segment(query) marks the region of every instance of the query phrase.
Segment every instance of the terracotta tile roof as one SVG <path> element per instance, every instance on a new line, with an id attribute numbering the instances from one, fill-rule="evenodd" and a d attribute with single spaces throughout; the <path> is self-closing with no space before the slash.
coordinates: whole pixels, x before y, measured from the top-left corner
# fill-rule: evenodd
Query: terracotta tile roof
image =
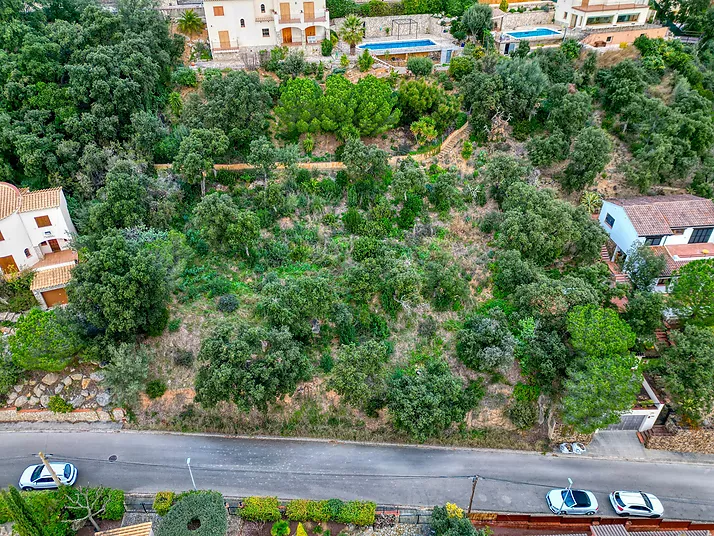
<path id="1" fill-rule="evenodd" d="M 62 187 L 35 191 L 33 191 L 22 195 L 21 212 L 26 212 L 46 209 L 60 206 L 61 193 Z"/>
<path id="2" fill-rule="evenodd" d="M 152 522 L 148 522 L 135 525 L 99 532 L 94 535 L 96 536 L 150 536 L 152 533 Z"/>
<path id="3" fill-rule="evenodd" d="M 0 219 L 4 219 L 19 209 L 20 206 L 21 196 L 20 190 L 16 187 L 8 183 L 0 182 Z"/>
<path id="4" fill-rule="evenodd" d="M 30 290 L 41 290 L 53 287 L 58 287 L 66 285 L 71 280 L 71 271 L 74 266 L 73 264 L 71 265 L 67 265 L 36 271 L 31 285 Z"/>
<path id="5" fill-rule="evenodd" d="M 62 187 L 54 188 L 35 191 L 31 192 L 26 188 L 19 189 L 14 185 L 4 182 L 0 182 L 0 219 L 4 219 L 17 211 L 26 212 L 46 209 L 60 206 Z"/>
<path id="6" fill-rule="evenodd" d="M 697 227 L 714 225 L 714 204 L 712 200 L 687 194 L 683 195 L 638 197 L 627 199 L 609 199 L 608 201 L 623 208 L 630 219 L 639 236 L 646 236 L 672 234 L 672 229 L 691 227 Z"/>
<path id="7" fill-rule="evenodd" d="M 674 245 L 676 246 L 651 246 L 651 250 L 657 254 L 664 256 L 666 262 L 665 267 L 660 276 L 663 277 L 669 277 L 673 275 L 675 271 L 689 263 L 697 260 L 701 260 L 714 257 L 714 248 L 710 249 L 708 254 L 694 254 L 689 252 L 689 248 Z M 699 246 L 704 246 L 707 244 L 699 244 Z M 691 245 L 682 245 L 686 247 Z M 687 257 L 684 255 L 692 255 Z"/>

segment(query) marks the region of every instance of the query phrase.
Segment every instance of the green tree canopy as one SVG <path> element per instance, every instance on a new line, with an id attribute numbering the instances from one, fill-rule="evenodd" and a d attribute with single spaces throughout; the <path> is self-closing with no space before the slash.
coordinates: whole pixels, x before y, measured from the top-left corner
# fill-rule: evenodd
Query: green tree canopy
<path id="1" fill-rule="evenodd" d="M 500 309 L 495 308 L 488 311 L 487 315 L 481 314 L 472 315 L 465 323 L 463 329 L 458 332 L 456 349 L 459 359 L 471 368 L 481 371 L 508 370 L 513 363 L 516 340 L 509 330 L 506 316 Z"/>
<path id="2" fill-rule="evenodd" d="M 674 283 L 670 291 L 670 300 L 672 305 L 677 311 L 679 317 L 698 325 L 714 325 L 714 259 L 692 261 L 676 271 Z"/>
<path id="3" fill-rule="evenodd" d="M 612 144 L 606 132 L 600 128 L 594 127 L 589 127 L 582 130 L 575 140 L 569 162 L 561 181 L 567 192 L 578 191 L 592 184 L 597 174 L 603 171 L 611 159 Z"/>
<path id="4" fill-rule="evenodd" d="M 393 93 L 387 81 L 379 79 L 372 75 L 368 75 L 358 81 L 354 89 L 354 97 L 358 104 L 354 117 L 354 123 L 361 136 L 373 136 L 382 133 L 396 125 L 400 117 L 400 110 L 396 108 L 397 100 L 397 95 Z"/>
<path id="5" fill-rule="evenodd" d="M 491 30 L 492 26 L 492 18 L 493 14 L 489 5 L 481 4 L 477 2 L 466 9 L 461 18 L 461 23 L 468 34 L 483 42 L 485 33 Z"/>
<path id="6" fill-rule="evenodd" d="M 274 112 L 278 120 L 278 126 L 280 133 L 288 139 L 294 140 L 300 135 L 309 131 L 314 132 L 320 128 L 321 105 L 323 94 L 319 85 L 312 79 L 299 77 L 286 81 L 282 87 L 279 100 Z"/>
<path id="7" fill-rule="evenodd" d="M 206 188 L 206 173 L 213 173 L 213 167 L 215 160 L 225 154 L 229 146 L 229 139 L 220 129 L 212 129 L 198 128 L 191 131 L 189 135 L 181 141 L 178 152 L 173 163 L 173 169 L 182 176 L 185 181 L 190 184 L 201 183 L 201 193 L 205 196 Z"/>
<path id="8" fill-rule="evenodd" d="M 652 291 L 656 284 L 658 279 L 663 273 L 666 266 L 666 260 L 664 256 L 657 253 L 647 245 L 640 245 L 636 244 L 628 251 L 624 266 L 624 270 L 628 275 L 635 289 L 643 291 Z"/>
<path id="9" fill-rule="evenodd" d="M 342 345 L 338 351 L 335 365 L 328 386 L 339 394 L 346 403 L 365 410 L 369 410 L 382 405 L 386 390 L 386 365 L 388 358 L 387 348 L 384 344 L 370 340 L 363 344 L 356 344 Z"/>
<path id="10" fill-rule="evenodd" d="M 8 341 L 11 354 L 15 363 L 26 370 L 37 370 L 58 371 L 63 369 L 77 352 L 83 347 L 74 327 L 62 313 L 51 310 L 43 311 L 38 308 L 33 308 L 27 313 L 20 317 L 15 327 L 15 333 L 9 337 Z"/>

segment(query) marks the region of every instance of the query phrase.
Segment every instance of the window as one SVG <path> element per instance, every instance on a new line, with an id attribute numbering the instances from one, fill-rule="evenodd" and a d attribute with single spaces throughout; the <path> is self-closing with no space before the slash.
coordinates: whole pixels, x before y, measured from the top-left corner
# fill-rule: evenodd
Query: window
<path id="1" fill-rule="evenodd" d="M 661 236 L 646 236 L 645 239 L 644 245 L 649 246 L 656 246 L 660 245 L 663 237 Z"/>
<path id="2" fill-rule="evenodd" d="M 40 228 L 50 226 L 52 225 L 49 217 L 47 216 L 39 216 L 34 218 L 39 229 Z"/>
<path id="3" fill-rule="evenodd" d="M 605 218 L 605 223 L 608 227 L 612 228 L 614 226 L 615 220 L 612 216 L 608 213 Z"/>
<path id="4" fill-rule="evenodd" d="M 611 42 L 612 40 L 612 36 L 608 36 L 607 38 L 606 36 L 606 42 Z"/>
<path id="5" fill-rule="evenodd" d="M 260 7 L 260 11 L 261 13 L 265 13 L 266 11 L 265 4 L 261 4 Z"/>
<path id="6" fill-rule="evenodd" d="M 24 253 L 26 257 L 26 258 L 30 258 L 32 255 L 29 249 L 27 248 L 24 249 Z"/>
<path id="7" fill-rule="evenodd" d="M 675 235 L 683 235 L 685 230 L 686 229 L 672 229 L 672 234 Z"/>
<path id="8" fill-rule="evenodd" d="M 4 237 L 1 231 L 0 233 L 0 241 L 4 241 Z"/>
<path id="9" fill-rule="evenodd" d="M 240 27 L 243 28 L 245 27 L 245 21 L 244 19 L 240 19 Z"/>
<path id="10" fill-rule="evenodd" d="M 670 280 L 670 278 L 659 278 L 657 281 L 657 286 L 666 286 L 669 284 Z"/>
<path id="11" fill-rule="evenodd" d="M 589 17 L 586 22 L 586 25 L 608 24 L 612 22 L 612 16 L 597 16 L 595 17 Z"/>
<path id="12" fill-rule="evenodd" d="M 702 228 L 700 229 L 695 229 L 692 233 L 688 243 L 704 243 L 708 242 L 711 236 L 713 228 Z"/>
<path id="13" fill-rule="evenodd" d="M 639 16 L 638 14 L 627 14 L 625 15 L 618 15 L 617 20 L 618 23 L 629 22 L 634 22 L 638 20 Z"/>
<path id="14" fill-rule="evenodd" d="M 68 479 L 70 478 L 71 474 L 71 465 L 67 464 L 66 464 L 64 468 L 64 477 Z"/>
<path id="15" fill-rule="evenodd" d="M 33 482 L 37 481 L 40 477 L 41 474 L 44 467 L 44 465 L 38 465 L 34 470 L 30 478 L 32 482 Z"/>
<path id="16" fill-rule="evenodd" d="M 222 6 L 213 6 L 213 15 L 216 16 L 224 16 L 224 7 Z"/>
<path id="17" fill-rule="evenodd" d="M 263 28 L 262 31 L 262 36 L 265 37 L 270 37 L 270 33 L 268 28 Z"/>

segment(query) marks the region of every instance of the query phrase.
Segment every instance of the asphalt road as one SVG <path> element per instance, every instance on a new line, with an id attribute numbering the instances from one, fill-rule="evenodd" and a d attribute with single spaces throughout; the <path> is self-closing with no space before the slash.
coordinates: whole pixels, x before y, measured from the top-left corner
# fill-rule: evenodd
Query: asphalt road
<path id="1" fill-rule="evenodd" d="M 383 504 L 430 505 L 452 502 L 467 506 L 471 488 L 470 475 L 480 474 L 473 509 L 489 511 L 548 513 L 543 496 L 550 488 L 567 486 L 567 477 L 573 478 L 575 487 L 594 491 L 604 515 L 614 514 L 606 496 L 612 489 L 642 489 L 657 494 L 664 504 L 667 518 L 714 520 L 714 465 L 675 463 L 657 463 L 557 456 L 507 451 L 386 446 L 291 440 L 226 438 L 222 437 L 124 432 L 0 432 L 0 486 L 15 485 L 24 467 L 37 462 L 33 454 L 41 450 L 53 454 L 53 461 L 67 460 L 75 463 L 79 470 L 78 484 L 111 486 L 134 492 L 153 492 L 166 489 L 185 490 L 192 486 L 185 459 L 189 456 L 197 486 L 233 495 L 276 495 L 282 498 L 316 498 L 369 499 Z M 116 456 L 116 462 L 109 462 L 110 456 Z"/>

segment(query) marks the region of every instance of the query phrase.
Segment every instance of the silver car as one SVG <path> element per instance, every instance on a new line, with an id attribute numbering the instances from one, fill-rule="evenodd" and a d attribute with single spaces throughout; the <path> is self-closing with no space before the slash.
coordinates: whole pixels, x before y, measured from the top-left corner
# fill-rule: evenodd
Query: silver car
<path id="1" fill-rule="evenodd" d="M 568 514 L 595 515 L 598 511 L 598 505 L 597 500 L 592 492 L 584 490 L 575 490 L 568 488 L 566 489 L 555 489 L 550 491 L 546 496 L 546 501 L 549 508 L 555 515 Z"/>
<path id="2" fill-rule="evenodd" d="M 651 494 L 640 491 L 613 491 L 609 497 L 613 508 L 618 515 L 623 516 L 638 516 L 654 518 L 659 518 L 663 516 L 664 512 L 663 506 L 657 497 Z"/>
<path id="3" fill-rule="evenodd" d="M 23 490 L 27 491 L 31 490 L 54 489 L 58 487 L 44 464 L 29 466 L 23 473 L 19 481 L 19 487 Z M 55 462 L 50 464 L 55 473 L 62 484 L 70 486 L 74 484 L 77 478 L 78 473 L 76 468 L 72 463 Z"/>

